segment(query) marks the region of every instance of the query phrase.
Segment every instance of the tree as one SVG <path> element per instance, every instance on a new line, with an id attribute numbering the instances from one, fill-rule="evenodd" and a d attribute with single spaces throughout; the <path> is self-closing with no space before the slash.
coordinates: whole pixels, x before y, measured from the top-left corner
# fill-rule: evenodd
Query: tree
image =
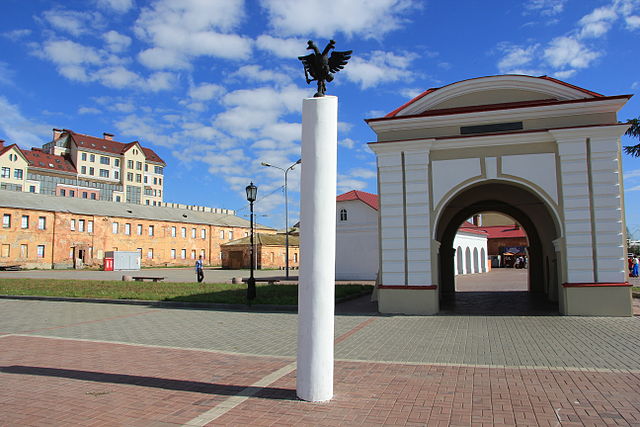
<path id="1" fill-rule="evenodd" d="M 636 117 L 638 118 L 630 119 L 626 122 L 632 125 L 630 127 L 625 133 L 626 135 L 640 139 L 640 116 Z M 625 146 L 624 149 L 625 153 L 635 157 L 640 157 L 640 143 L 632 146 Z"/>

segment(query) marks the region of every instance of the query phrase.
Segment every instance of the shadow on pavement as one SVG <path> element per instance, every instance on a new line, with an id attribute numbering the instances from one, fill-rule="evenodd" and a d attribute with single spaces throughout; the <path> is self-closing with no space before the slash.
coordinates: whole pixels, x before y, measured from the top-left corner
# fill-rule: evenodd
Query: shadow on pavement
<path id="1" fill-rule="evenodd" d="M 65 378 L 103 383 L 123 384 L 164 389 L 169 390 L 193 392 L 221 395 L 227 396 L 245 395 L 249 393 L 256 397 L 268 399 L 297 401 L 296 390 L 270 387 L 252 387 L 170 379 L 154 377 L 117 374 L 88 371 L 40 367 L 16 365 L 12 366 L 0 367 L 0 372 L 12 374 L 41 376 Z"/>
<path id="2" fill-rule="evenodd" d="M 494 316 L 560 316 L 558 304 L 547 299 L 545 295 L 532 293 L 525 291 L 511 291 L 509 292 L 457 292 L 441 301 L 441 307 L 440 315 L 471 315 Z"/>

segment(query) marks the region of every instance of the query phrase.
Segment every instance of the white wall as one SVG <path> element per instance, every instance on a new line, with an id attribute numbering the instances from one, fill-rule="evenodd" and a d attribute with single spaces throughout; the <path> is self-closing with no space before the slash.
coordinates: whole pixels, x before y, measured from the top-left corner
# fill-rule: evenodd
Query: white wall
<path id="1" fill-rule="evenodd" d="M 459 231 L 454 238 L 454 249 L 456 249 L 454 269 L 456 275 L 463 274 L 471 274 L 487 272 L 487 236 L 463 232 Z"/>
<path id="2" fill-rule="evenodd" d="M 337 202 L 336 211 L 336 280 L 375 280 L 378 272 L 379 264 L 378 239 L 378 211 L 358 200 Z M 344 208 L 347 212 L 347 221 L 340 221 L 340 210 Z"/>

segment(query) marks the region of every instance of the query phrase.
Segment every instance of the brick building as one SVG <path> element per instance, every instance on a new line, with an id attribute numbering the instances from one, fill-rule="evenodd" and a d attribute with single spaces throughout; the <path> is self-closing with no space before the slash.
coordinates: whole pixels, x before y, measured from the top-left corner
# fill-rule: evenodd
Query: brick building
<path id="1" fill-rule="evenodd" d="M 265 269 L 282 268 L 286 266 L 285 234 L 276 234 L 256 233 L 254 236 L 254 244 L 256 252 L 256 269 Z M 222 267 L 233 269 L 250 268 L 251 259 L 250 256 L 250 235 L 233 241 L 221 244 L 222 260 Z M 299 268 L 299 236 L 295 235 L 289 235 L 289 264 L 290 268 Z"/>
<path id="2" fill-rule="evenodd" d="M 57 197 L 20 192 L 0 190 L 0 214 L 3 223 L 0 232 L 0 265 L 20 265 L 26 268 L 71 268 L 83 265 L 102 266 L 105 251 L 140 251 L 142 266 L 192 266 L 199 255 L 203 255 L 206 265 L 222 266 L 220 246 L 224 243 L 248 235 L 250 224 L 247 220 L 219 209 L 195 210 L 102 201 L 94 201 L 75 198 L 63 200 Z M 256 224 L 256 229 L 263 234 L 275 233 L 274 229 Z"/>

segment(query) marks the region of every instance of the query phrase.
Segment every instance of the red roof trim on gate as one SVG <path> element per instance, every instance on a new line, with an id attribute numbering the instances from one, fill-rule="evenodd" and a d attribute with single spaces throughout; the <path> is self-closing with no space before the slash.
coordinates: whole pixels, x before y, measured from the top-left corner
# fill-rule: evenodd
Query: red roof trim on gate
<path id="1" fill-rule="evenodd" d="M 378 195 L 362 191 L 357 190 L 353 190 L 346 193 L 337 196 L 336 201 L 339 202 L 348 201 L 359 200 L 376 210 L 378 210 Z"/>
<path id="2" fill-rule="evenodd" d="M 422 113 L 417 114 L 398 116 L 396 115 L 377 118 L 364 119 L 368 123 L 373 122 L 394 120 L 407 119 L 419 117 L 442 116 L 467 113 L 488 111 L 505 110 L 554 105 L 561 105 L 588 102 L 611 100 L 627 98 L 628 99 L 634 95 L 617 95 L 615 96 L 602 96 L 591 98 L 585 98 L 569 100 L 543 99 L 544 100 L 525 101 L 506 103 L 481 105 L 429 110 Z"/>
<path id="3" fill-rule="evenodd" d="M 632 285 L 627 282 L 618 282 L 616 283 L 564 283 L 561 285 L 565 288 L 571 288 L 592 287 L 631 287 Z"/>
<path id="4" fill-rule="evenodd" d="M 392 289 L 413 290 L 433 290 L 437 289 L 437 285 L 426 285 L 422 286 L 416 285 L 378 285 L 379 290 L 380 289 Z"/>

